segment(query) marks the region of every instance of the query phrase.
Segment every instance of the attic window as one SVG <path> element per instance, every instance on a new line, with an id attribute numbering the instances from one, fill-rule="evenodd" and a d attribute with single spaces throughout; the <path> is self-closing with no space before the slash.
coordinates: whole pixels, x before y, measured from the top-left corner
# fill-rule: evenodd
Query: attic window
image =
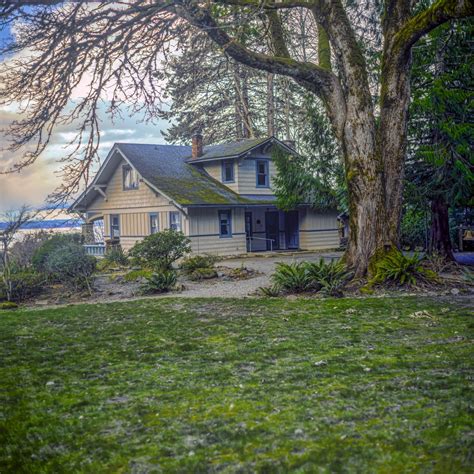
<path id="1" fill-rule="evenodd" d="M 234 165 L 233 161 L 226 161 L 222 162 L 222 182 L 225 183 L 229 183 L 234 182 Z"/>
<path id="2" fill-rule="evenodd" d="M 126 190 L 138 189 L 139 181 L 138 173 L 132 167 L 128 165 L 124 165 L 122 168 L 123 172 L 123 189 Z"/>

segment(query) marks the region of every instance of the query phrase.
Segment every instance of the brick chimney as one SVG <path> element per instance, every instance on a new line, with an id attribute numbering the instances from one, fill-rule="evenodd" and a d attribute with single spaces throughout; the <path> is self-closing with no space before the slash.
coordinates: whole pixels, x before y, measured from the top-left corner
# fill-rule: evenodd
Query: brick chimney
<path id="1" fill-rule="evenodd" d="M 203 137 L 199 132 L 195 132 L 192 137 L 192 158 L 195 159 L 199 158 L 203 153 L 203 145 L 202 141 Z"/>

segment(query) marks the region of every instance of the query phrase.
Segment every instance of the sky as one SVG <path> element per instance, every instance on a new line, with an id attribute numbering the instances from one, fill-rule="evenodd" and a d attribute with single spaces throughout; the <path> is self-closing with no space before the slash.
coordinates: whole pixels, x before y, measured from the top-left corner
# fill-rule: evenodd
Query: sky
<path id="1" fill-rule="evenodd" d="M 36 163 L 18 173 L 8 174 L 0 174 L 0 213 L 7 210 L 16 209 L 24 204 L 33 207 L 42 207 L 47 197 L 59 183 L 57 159 L 66 154 L 65 146 L 71 139 L 75 130 L 73 125 L 67 127 L 63 127 L 53 135 L 50 145 Z M 161 131 L 166 129 L 169 124 L 165 121 L 161 120 L 154 124 L 141 123 L 142 116 L 128 116 L 125 111 L 122 119 L 116 119 L 113 124 L 104 112 L 102 116 L 101 143 L 99 154 L 101 161 L 105 158 L 113 143 L 118 142 L 147 143 L 165 143 Z M 11 121 L 21 117 L 11 108 L 4 108 L 0 107 L 0 172 L 7 170 L 24 151 L 13 152 L 6 150 L 7 141 L 5 135 L 1 130 L 5 129 Z M 11 33 L 9 29 L 0 30 L 0 46 L 7 41 Z M 5 59 L 0 57 L 0 62 Z"/>

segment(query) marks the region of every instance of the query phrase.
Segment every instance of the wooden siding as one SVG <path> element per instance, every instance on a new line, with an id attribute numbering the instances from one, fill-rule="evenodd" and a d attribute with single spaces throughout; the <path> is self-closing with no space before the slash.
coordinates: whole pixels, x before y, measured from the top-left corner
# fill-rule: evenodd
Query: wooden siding
<path id="1" fill-rule="evenodd" d="M 206 163 L 203 166 L 204 170 L 212 177 L 216 180 L 222 183 L 222 163 L 219 160 L 214 162 Z M 238 187 L 239 179 L 239 167 L 234 160 L 234 182 L 230 183 L 223 183 L 227 187 L 238 193 L 239 191 Z"/>
<path id="2" fill-rule="evenodd" d="M 170 205 L 169 200 L 160 195 L 158 195 L 152 190 L 142 181 L 140 181 L 138 189 L 127 190 L 123 190 L 122 177 L 122 165 L 126 164 L 126 160 L 122 160 L 113 174 L 105 190 L 107 197 L 106 201 L 102 196 L 98 196 L 88 208 L 88 211 L 104 210 L 112 210 L 123 209 L 137 208 L 154 207 L 162 205 Z"/>
<path id="3" fill-rule="evenodd" d="M 248 158 L 241 161 L 238 166 L 238 192 L 241 194 L 274 195 L 272 188 L 273 184 L 273 180 L 276 174 L 276 166 L 268 156 L 257 156 Z M 269 165 L 270 188 L 257 187 L 256 182 L 256 160 L 260 159 L 268 159 Z"/>
<path id="4" fill-rule="evenodd" d="M 300 220 L 300 248 L 303 250 L 311 250 L 337 248 L 340 244 L 339 239 L 337 217 L 337 212 L 319 212 L 308 209 L 299 210 Z"/>
<path id="5" fill-rule="evenodd" d="M 219 223 L 218 214 L 219 210 L 227 210 L 224 206 L 222 209 L 212 208 L 206 208 L 190 209 L 189 214 L 189 233 L 191 240 L 192 252 L 196 254 L 208 253 L 218 255 L 229 255 L 246 253 L 246 244 L 244 224 L 244 209 L 232 209 L 232 237 L 228 238 L 221 238 L 219 235 Z"/>

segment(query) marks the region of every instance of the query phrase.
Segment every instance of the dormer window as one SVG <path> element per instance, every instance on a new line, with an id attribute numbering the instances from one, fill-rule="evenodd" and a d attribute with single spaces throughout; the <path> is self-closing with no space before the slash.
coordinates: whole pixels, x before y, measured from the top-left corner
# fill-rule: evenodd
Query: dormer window
<path id="1" fill-rule="evenodd" d="M 264 187 L 268 188 L 269 186 L 269 164 L 268 160 L 257 160 L 256 163 L 256 186 L 259 187 Z"/>
<path id="2" fill-rule="evenodd" d="M 123 175 L 123 189 L 125 190 L 129 190 L 138 189 L 139 183 L 139 177 L 137 171 L 133 169 L 130 165 L 125 165 L 122 167 Z"/>
<path id="3" fill-rule="evenodd" d="M 225 183 L 230 183 L 234 182 L 234 162 L 232 161 L 223 161 L 222 164 L 222 182 Z"/>

